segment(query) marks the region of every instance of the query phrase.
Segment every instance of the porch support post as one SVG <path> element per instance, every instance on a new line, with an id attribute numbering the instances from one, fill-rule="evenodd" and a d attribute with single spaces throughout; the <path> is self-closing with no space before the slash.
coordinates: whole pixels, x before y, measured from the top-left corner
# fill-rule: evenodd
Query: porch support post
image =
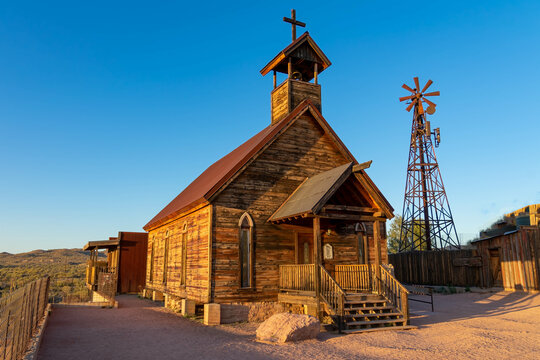
<path id="1" fill-rule="evenodd" d="M 373 224 L 373 231 L 374 245 L 375 255 L 376 275 L 377 281 L 381 278 L 381 274 L 380 267 L 381 263 L 380 242 L 381 237 L 380 236 L 380 222 L 379 220 L 375 220 Z"/>
<path id="2" fill-rule="evenodd" d="M 320 318 L 320 266 L 322 262 L 321 259 L 321 239 L 320 218 L 317 216 L 313 218 L 313 233 L 314 239 L 315 277 L 315 285 L 316 305 L 317 317 Z"/>

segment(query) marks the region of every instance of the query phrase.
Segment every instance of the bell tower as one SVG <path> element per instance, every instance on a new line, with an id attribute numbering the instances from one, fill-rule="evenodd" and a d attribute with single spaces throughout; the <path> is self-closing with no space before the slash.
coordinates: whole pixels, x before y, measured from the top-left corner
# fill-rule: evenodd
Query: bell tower
<path id="1" fill-rule="evenodd" d="M 271 93 L 271 123 L 273 124 L 281 120 L 291 112 L 305 99 L 311 100 L 316 107 L 321 111 L 321 89 L 318 83 L 318 75 L 332 64 L 307 32 L 296 38 L 296 26 L 305 27 L 305 23 L 296 20 L 296 14 L 294 8 L 291 12 L 291 18 L 282 18 L 286 22 L 291 23 L 292 29 L 292 42 L 270 61 L 260 72 L 264 76 L 270 72 L 273 72 L 273 90 Z M 277 85 L 277 72 L 286 74 L 287 78 L 281 84 Z"/>

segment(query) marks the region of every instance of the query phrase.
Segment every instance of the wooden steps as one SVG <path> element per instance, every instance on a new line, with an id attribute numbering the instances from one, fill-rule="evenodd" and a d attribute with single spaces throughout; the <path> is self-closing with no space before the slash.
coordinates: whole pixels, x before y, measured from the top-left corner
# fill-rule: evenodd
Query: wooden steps
<path id="1" fill-rule="evenodd" d="M 377 312 L 373 313 L 355 314 L 346 314 L 345 317 L 348 318 L 360 318 L 365 317 L 363 318 L 382 317 L 397 316 L 401 316 L 402 314 L 398 312 L 393 312 L 389 313 L 383 312 Z"/>
<path id="2" fill-rule="evenodd" d="M 380 295 L 368 293 L 347 293 L 344 303 L 344 309 L 343 324 L 344 326 L 343 333 L 353 333 L 395 329 L 409 329 L 406 319 L 401 312 L 396 309 L 387 299 Z"/>
<path id="3" fill-rule="evenodd" d="M 395 308 L 392 306 L 379 306 L 369 307 L 363 306 L 361 307 L 352 307 L 346 308 L 346 311 L 356 311 L 360 310 L 364 311 L 379 310 L 391 310 Z"/>

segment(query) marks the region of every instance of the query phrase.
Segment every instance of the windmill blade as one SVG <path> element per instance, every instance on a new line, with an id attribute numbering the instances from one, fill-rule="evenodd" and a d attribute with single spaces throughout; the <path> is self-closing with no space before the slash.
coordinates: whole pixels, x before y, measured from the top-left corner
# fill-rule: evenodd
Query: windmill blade
<path id="1" fill-rule="evenodd" d="M 430 87 L 433 82 L 432 80 L 428 80 L 428 81 L 424 87 L 421 92 L 423 93 L 424 92 Z"/>
<path id="2" fill-rule="evenodd" d="M 438 96 L 440 95 L 440 91 L 434 91 L 436 92 L 432 92 L 423 94 L 423 96 Z"/>
<path id="3" fill-rule="evenodd" d="M 423 98 L 423 101 L 427 103 L 427 104 L 431 106 L 436 107 L 436 104 L 425 98 Z"/>
<path id="4" fill-rule="evenodd" d="M 408 107 L 406 108 L 406 112 L 407 111 L 409 112 L 416 103 L 417 102 L 415 99 L 414 101 L 410 103 Z"/>
<path id="5" fill-rule="evenodd" d="M 403 84 L 402 87 L 403 88 L 413 93 L 415 93 L 415 91 L 407 85 L 405 84 Z"/>
<path id="6" fill-rule="evenodd" d="M 411 95 L 411 96 L 400 97 L 399 100 L 400 102 L 408 100 L 415 98 L 415 95 Z"/>
<path id="7" fill-rule="evenodd" d="M 416 89 L 418 92 L 420 88 L 419 84 L 419 80 L 418 77 L 414 77 L 415 87 L 416 85 Z"/>

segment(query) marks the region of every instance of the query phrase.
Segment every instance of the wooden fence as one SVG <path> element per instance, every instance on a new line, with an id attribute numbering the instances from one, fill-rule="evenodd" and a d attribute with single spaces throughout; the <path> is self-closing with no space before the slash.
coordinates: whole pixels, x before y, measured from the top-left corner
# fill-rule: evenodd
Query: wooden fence
<path id="1" fill-rule="evenodd" d="M 10 360 L 21 359 L 25 352 L 29 342 L 39 322 L 43 318 L 48 301 L 49 277 L 45 277 L 30 283 L 8 295 L 0 299 L 0 360 Z"/>
<path id="2" fill-rule="evenodd" d="M 402 283 L 420 285 L 439 285 L 444 286 L 481 287 L 485 286 L 485 280 L 482 271 L 482 258 L 478 256 L 476 250 L 446 250 L 442 251 L 422 251 L 393 254 L 389 254 L 389 262 L 393 265 L 396 278 Z"/>

